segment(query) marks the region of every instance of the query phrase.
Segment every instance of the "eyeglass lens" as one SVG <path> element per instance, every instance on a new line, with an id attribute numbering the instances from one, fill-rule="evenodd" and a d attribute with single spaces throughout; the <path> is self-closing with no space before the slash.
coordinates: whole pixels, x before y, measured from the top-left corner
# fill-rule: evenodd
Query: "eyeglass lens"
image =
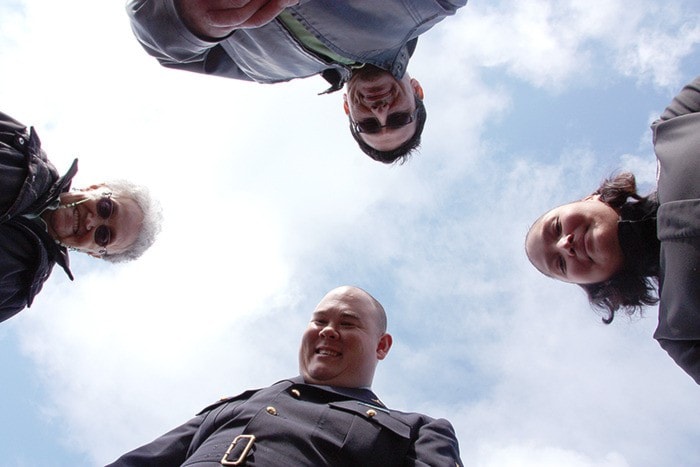
<path id="1" fill-rule="evenodd" d="M 114 205 L 112 200 L 108 197 L 103 197 L 97 201 L 96 205 L 96 209 L 97 213 L 101 218 L 105 219 L 109 219 L 113 213 L 114 209 Z"/>
<path id="2" fill-rule="evenodd" d="M 111 236 L 111 232 L 110 228 L 104 225 L 100 225 L 95 229 L 94 236 L 94 240 L 96 244 L 102 247 L 106 247 L 110 242 Z"/>
<path id="3" fill-rule="evenodd" d="M 114 204 L 111 198 L 108 196 L 103 195 L 103 197 L 98 200 L 96 204 L 96 211 L 99 217 L 106 220 L 110 218 L 114 211 Z M 110 243 L 111 237 L 111 229 L 104 225 L 100 225 L 95 229 L 94 236 L 94 240 L 96 244 L 104 248 Z"/>
<path id="4" fill-rule="evenodd" d="M 382 126 L 377 118 L 368 118 L 357 122 L 357 125 L 362 132 L 369 133 L 377 133 L 384 127 L 392 129 L 398 128 L 406 125 L 412 122 L 413 118 L 412 114 L 409 112 L 398 112 L 387 115 L 386 125 Z"/>

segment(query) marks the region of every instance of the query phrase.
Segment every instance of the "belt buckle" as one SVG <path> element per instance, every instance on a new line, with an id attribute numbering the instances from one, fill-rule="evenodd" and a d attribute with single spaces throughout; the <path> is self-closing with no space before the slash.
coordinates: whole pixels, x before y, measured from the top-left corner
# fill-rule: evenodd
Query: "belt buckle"
<path id="1" fill-rule="evenodd" d="M 245 461 L 248 453 L 252 447 L 254 442 L 256 438 L 254 435 L 249 435 L 244 434 L 236 436 L 226 451 L 223 457 L 220 462 L 221 465 L 226 466 L 237 466 L 242 465 Z M 247 443 L 245 447 L 242 452 L 236 460 L 229 460 L 228 457 L 231 453 L 237 444 L 240 440 L 247 440 Z"/>

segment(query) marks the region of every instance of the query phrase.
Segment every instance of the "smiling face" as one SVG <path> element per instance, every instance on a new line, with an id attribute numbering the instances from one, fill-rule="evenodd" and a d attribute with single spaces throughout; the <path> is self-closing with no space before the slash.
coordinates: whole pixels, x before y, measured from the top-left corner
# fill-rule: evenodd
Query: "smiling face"
<path id="1" fill-rule="evenodd" d="M 104 250 L 112 254 L 123 252 L 131 246 L 139 234 L 144 217 L 143 213 L 137 203 L 131 198 L 111 196 L 112 210 L 108 218 L 102 217 L 97 205 L 110 190 L 106 185 L 94 185 L 85 190 L 67 192 L 60 195 L 61 208 L 45 212 L 42 216 L 52 237 L 67 247 L 71 247 L 95 256 L 102 256 Z M 99 226 L 107 227 L 109 234 L 109 241 L 106 246 L 101 245 L 95 240 L 100 240 L 103 235 L 94 235 Z M 106 232 L 103 227 L 100 233 Z"/>
<path id="2" fill-rule="evenodd" d="M 410 78 L 407 72 L 400 80 L 396 80 L 392 74 L 386 71 L 370 65 L 366 65 L 354 72 L 347 85 L 347 92 L 344 96 L 344 107 L 345 111 L 353 122 L 360 122 L 364 120 L 376 119 L 381 126 L 385 126 L 391 115 L 396 116 L 401 113 L 413 114 L 416 108 L 414 95 L 423 100 L 423 91 L 417 80 Z M 417 125 L 415 119 L 408 124 L 394 128 L 386 127 L 375 133 L 360 132 L 359 137 L 366 143 L 378 151 L 390 151 L 396 149 L 407 141 L 415 134 Z"/>
<path id="3" fill-rule="evenodd" d="M 310 322 L 302 337 L 299 356 L 300 373 L 307 383 L 356 388 L 371 386 L 377 363 L 387 355 L 392 343 L 392 337 L 386 333 L 381 324 L 381 316 L 371 297 L 361 290 L 353 287 L 341 287 L 331 291 L 323 298 L 314 311 Z"/>
<path id="4" fill-rule="evenodd" d="M 526 252 L 533 265 L 543 274 L 563 281 L 579 284 L 587 284 L 605 281 L 621 269 L 623 264 L 623 255 L 618 238 L 618 213 L 611 207 L 599 200 L 598 195 L 552 209 L 537 220 L 528 233 L 526 240 Z"/>

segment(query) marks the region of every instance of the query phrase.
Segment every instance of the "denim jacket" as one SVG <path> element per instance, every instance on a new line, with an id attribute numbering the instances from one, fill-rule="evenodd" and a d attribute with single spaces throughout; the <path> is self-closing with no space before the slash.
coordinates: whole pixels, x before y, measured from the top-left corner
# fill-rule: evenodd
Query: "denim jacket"
<path id="1" fill-rule="evenodd" d="M 321 74 L 332 84 L 331 90 L 338 90 L 349 79 L 352 71 L 348 66 L 332 62 L 304 48 L 278 18 L 259 28 L 236 30 L 224 39 L 214 42 L 198 37 L 189 31 L 179 17 L 173 0 L 128 0 L 127 7 L 134 33 L 145 49 L 164 66 L 237 79 L 267 83 L 274 83 Z M 370 64 L 389 71 L 399 80 L 404 74 L 417 37 L 466 4 L 467 0 L 358 0 L 348 1 L 326 0 L 302 0 L 298 5 L 288 8 L 288 12 L 329 49 L 342 57 L 363 64 Z"/>

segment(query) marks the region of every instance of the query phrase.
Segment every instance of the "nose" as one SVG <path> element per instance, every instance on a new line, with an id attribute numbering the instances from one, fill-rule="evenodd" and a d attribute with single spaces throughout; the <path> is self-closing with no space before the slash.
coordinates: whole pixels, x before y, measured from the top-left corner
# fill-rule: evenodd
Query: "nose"
<path id="1" fill-rule="evenodd" d="M 573 256 L 575 255 L 575 251 L 573 247 L 573 234 L 566 235 L 562 235 L 557 242 L 557 249 L 566 254 Z"/>
<path id="2" fill-rule="evenodd" d="M 93 212 L 89 211 L 86 213 L 85 222 L 85 227 L 88 231 L 92 230 L 99 225 L 99 218 Z"/>
<path id="3" fill-rule="evenodd" d="M 382 125 L 386 124 L 385 120 L 389 109 L 389 102 L 385 100 L 381 100 L 376 102 L 372 103 L 370 107 L 372 112 Z"/>
<path id="4" fill-rule="evenodd" d="M 85 222 L 85 226 L 86 230 L 90 231 L 102 224 L 105 224 L 107 220 L 104 219 L 91 210 L 88 209 L 86 213 Z"/>
<path id="5" fill-rule="evenodd" d="M 386 99 L 379 99 L 379 100 L 372 102 L 371 101 L 370 107 L 374 110 L 378 110 L 383 109 L 387 107 L 389 103 Z"/>
<path id="6" fill-rule="evenodd" d="M 329 324 L 324 327 L 320 332 L 320 336 L 329 339 L 336 339 L 339 337 L 337 332 L 334 327 Z"/>

